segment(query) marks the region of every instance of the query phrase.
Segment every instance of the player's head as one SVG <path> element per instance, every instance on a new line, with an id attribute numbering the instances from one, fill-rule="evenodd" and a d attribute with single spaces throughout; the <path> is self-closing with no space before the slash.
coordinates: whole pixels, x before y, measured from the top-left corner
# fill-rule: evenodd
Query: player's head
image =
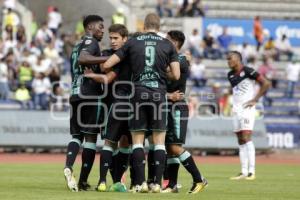
<path id="1" fill-rule="evenodd" d="M 185 36 L 183 32 L 175 30 L 172 30 L 167 33 L 167 39 L 168 39 L 173 43 L 177 50 L 181 50 L 180 49 L 183 45 L 185 40 Z"/>
<path id="2" fill-rule="evenodd" d="M 160 18 L 157 14 L 153 13 L 148 14 L 145 18 L 144 23 L 144 29 L 145 31 L 150 30 L 159 31 L 160 27 Z"/>
<path id="3" fill-rule="evenodd" d="M 91 34 L 93 37 L 99 41 L 101 41 L 103 37 L 104 31 L 103 18 L 101 16 L 95 15 L 89 15 L 85 17 L 83 21 L 83 25 L 86 32 Z"/>
<path id="4" fill-rule="evenodd" d="M 240 52 L 236 51 L 230 51 L 227 55 L 227 59 L 228 65 L 231 69 L 235 69 L 241 66 L 242 64 L 242 56 Z"/>
<path id="5" fill-rule="evenodd" d="M 109 30 L 109 36 L 112 50 L 116 50 L 123 46 L 126 41 L 127 41 L 128 37 L 128 31 L 126 27 L 124 25 L 120 24 L 114 24 L 110 26 L 108 30 Z"/>

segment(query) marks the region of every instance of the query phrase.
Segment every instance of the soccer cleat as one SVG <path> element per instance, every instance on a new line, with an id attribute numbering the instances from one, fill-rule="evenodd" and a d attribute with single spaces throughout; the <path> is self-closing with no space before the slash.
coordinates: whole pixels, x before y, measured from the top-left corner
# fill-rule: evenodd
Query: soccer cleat
<path id="1" fill-rule="evenodd" d="M 78 192 L 78 187 L 76 181 L 76 180 L 71 169 L 70 168 L 66 168 L 65 167 L 64 172 L 65 179 L 67 183 L 67 187 L 73 192 Z"/>
<path id="2" fill-rule="evenodd" d="M 245 175 L 241 173 L 240 172 L 237 176 L 231 177 L 230 176 L 230 180 L 242 180 L 246 179 L 246 175 Z"/>
<path id="3" fill-rule="evenodd" d="M 79 181 L 78 186 L 79 191 L 87 191 L 91 189 L 91 185 L 90 185 L 86 182 L 80 182 Z"/>
<path id="4" fill-rule="evenodd" d="M 202 182 L 197 183 L 193 183 L 193 185 L 191 189 L 190 190 L 189 192 L 188 190 L 188 194 L 195 194 L 200 192 L 204 190 L 204 188 L 208 186 L 208 183 L 206 179 L 203 179 Z"/>
<path id="5" fill-rule="evenodd" d="M 256 179 L 255 174 L 251 173 L 249 173 L 245 178 L 245 180 L 255 180 Z"/>
<path id="6" fill-rule="evenodd" d="M 161 192 L 161 188 L 159 184 L 154 184 L 151 188 L 151 192 L 154 193 L 160 193 Z"/>
<path id="7" fill-rule="evenodd" d="M 102 192 L 106 192 L 107 191 L 107 187 L 105 182 L 102 182 L 96 187 L 96 191 Z"/>
<path id="8" fill-rule="evenodd" d="M 148 186 L 146 182 L 142 183 L 142 185 L 137 185 L 133 186 L 132 190 L 130 190 L 130 192 L 135 193 L 148 193 L 149 189 L 148 190 Z"/>
<path id="9" fill-rule="evenodd" d="M 123 183 L 119 182 L 115 183 L 109 188 L 110 193 L 111 192 L 127 192 L 127 188 L 126 187 Z"/>
<path id="10" fill-rule="evenodd" d="M 178 193 L 179 191 L 177 185 L 176 185 L 173 187 L 168 186 L 164 188 L 161 192 L 162 193 Z"/>

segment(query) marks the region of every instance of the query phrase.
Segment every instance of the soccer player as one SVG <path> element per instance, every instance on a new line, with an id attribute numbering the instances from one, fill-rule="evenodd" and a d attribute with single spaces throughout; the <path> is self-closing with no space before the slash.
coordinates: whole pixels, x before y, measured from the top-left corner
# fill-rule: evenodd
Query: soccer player
<path id="1" fill-rule="evenodd" d="M 106 121 L 104 132 L 102 136 L 105 142 L 101 152 L 100 163 L 100 176 L 97 188 L 96 189 L 101 192 L 107 191 L 106 178 L 108 170 L 111 169 L 113 181 L 114 184 L 111 188 L 118 191 L 126 191 L 126 187 L 121 182 L 122 175 L 126 171 L 128 164 L 130 150 L 130 146 L 127 140 L 131 140 L 131 137 L 128 125 L 128 113 L 123 111 L 129 110 L 128 103 L 129 105 L 129 98 L 131 91 L 130 84 L 131 84 L 130 80 L 131 74 L 127 61 L 125 60 L 114 66 L 112 70 L 105 75 L 101 75 L 89 72 L 85 73 L 85 76 L 92 78 L 96 81 L 100 82 L 109 83 L 107 96 L 104 100 L 105 104 L 109 107 L 108 115 Z M 105 50 L 102 52 L 104 56 L 110 56 L 114 53 L 121 47 L 122 47 L 127 40 L 128 36 L 128 30 L 124 25 L 118 24 L 114 24 L 109 27 L 109 36 L 111 45 L 111 49 Z M 120 148 L 118 148 L 118 143 L 120 140 Z M 112 79 L 115 82 L 111 83 Z"/>
<path id="2" fill-rule="evenodd" d="M 168 91 L 168 106 L 170 111 L 168 114 L 168 130 L 166 136 L 166 142 L 165 140 L 168 155 L 167 164 L 167 174 L 169 174 L 169 182 L 162 192 L 167 193 L 173 192 L 174 193 L 178 192 L 177 183 L 178 172 L 180 162 L 184 166 L 186 170 L 190 173 L 193 179 L 193 184 L 191 188 L 188 193 L 194 194 L 199 192 L 203 190 L 207 185 L 207 181 L 201 175 L 190 153 L 181 146 L 185 143 L 186 136 L 189 113 L 188 106 L 184 98 L 186 87 L 186 82 L 188 77 L 189 67 L 189 63 L 187 59 L 183 54 L 179 54 L 178 59 L 180 63 L 180 69 L 181 75 L 179 81 L 172 81 L 168 82 L 167 93 Z M 167 33 L 167 38 L 172 42 L 175 47 L 177 52 L 179 52 L 185 40 L 184 34 L 180 31 L 172 30 Z"/>
<path id="3" fill-rule="evenodd" d="M 228 74 L 228 79 L 232 87 L 233 93 L 233 121 L 234 131 L 237 136 L 239 147 L 239 153 L 241 165 L 241 173 L 234 177 L 229 178 L 232 180 L 239 180 L 243 179 L 250 180 L 255 180 L 255 148 L 253 143 L 251 139 L 252 132 L 255 120 L 255 106 L 261 96 L 263 96 L 270 86 L 270 82 L 253 69 L 243 65 L 242 60 L 241 54 L 237 51 L 230 51 L 227 57 L 228 65 L 231 70 Z M 255 83 L 259 83 L 260 87 L 259 91 L 255 94 Z"/>
<path id="4" fill-rule="evenodd" d="M 104 69 L 108 69 L 123 60 L 128 59 L 132 74 L 132 78 L 135 88 L 133 97 L 131 100 L 133 107 L 132 118 L 130 121 L 130 129 L 132 137 L 132 153 L 131 164 L 134 173 L 133 177 L 134 191 L 139 192 L 148 192 L 148 186 L 145 180 L 145 157 L 143 144 L 146 130 L 151 130 L 154 144 L 154 161 L 155 165 L 154 172 L 154 185 L 152 192 L 160 192 L 160 187 L 162 175 L 164 170 L 165 156 L 165 141 L 167 113 L 166 96 L 166 91 L 167 77 L 178 81 L 180 75 L 180 71 L 177 52 L 171 42 L 164 38 L 160 37 L 157 33 L 160 27 L 160 18 L 155 14 L 151 13 L 146 16 L 144 23 L 144 33 L 139 36 L 132 38 L 103 64 Z"/>
<path id="5" fill-rule="evenodd" d="M 90 188 L 90 186 L 87 182 L 88 177 L 92 167 L 95 158 L 97 134 L 101 131 L 99 130 L 100 118 L 100 99 L 99 97 L 102 93 L 102 85 L 93 80 L 83 77 L 84 69 L 89 69 L 98 74 L 101 73 L 99 66 L 99 64 L 107 60 L 107 57 L 101 57 L 101 52 L 98 42 L 102 39 L 104 31 L 103 21 L 102 17 L 95 15 L 89 15 L 84 19 L 83 24 L 85 30 L 85 34 L 79 42 L 73 49 L 71 57 L 71 63 L 72 87 L 70 101 L 71 108 L 70 129 L 70 134 L 72 135 L 72 139 L 68 145 L 64 173 L 68 186 L 71 191 L 86 190 Z M 84 140 L 82 156 L 82 163 L 78 187 L 73 174 L 73 165 L 83 140 Z"/>

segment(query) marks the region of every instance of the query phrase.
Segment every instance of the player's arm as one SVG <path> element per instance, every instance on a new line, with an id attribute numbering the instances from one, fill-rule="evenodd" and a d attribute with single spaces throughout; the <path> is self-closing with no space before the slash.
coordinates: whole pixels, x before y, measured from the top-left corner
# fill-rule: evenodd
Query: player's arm
<path id="1" fill-rule="evenodd" d="M 260 98 L 261 97 L 265 94 L 268 89 L 270 88 L 271 84 L 269 80 L 265 79 L 262 75 L 258 75 L 255 80 L 256 80 L 257 84 L 258 82 L 260 86 L 260 88 L 258 92 L 254 98 L 246 103 L 245 103 L 244 107 L 247 108 L 251 107 L 256 105 L 256 104 Z"/>
<path id="2" fill-rule="evenodd" d="M 110 71 L 105 74 L 97 74 L 93 72 L 93 71 L 89 69 L 85 69 L 84 73 L 84 77 L 93 79 L 94 81 L 102 83 L 107 84 L 111 83 L 116 77 L 117 76 L 115 72 L 114 71 Z"/>
<path id="3" fill-rule="evenodd" d="M 118 64 L 121 60 L 118 55 L 114 54 L 102 65 L 104 66 L 102 66 L 104 70 L 112 68 L 114 65 Z"/>
<path id="4" fill-rule="evenodd" d="M 96 64 L 103 63 L 110 57 L 106 56 L 95 56 L 91 55 L 88 51 L 81 51 L 78 59 L 79 64 Z"/>
<path id="5" fill-rule="evenodd" d="M 167 78 L 171 80 L 179 80 L 180 76 L 180 66 L 179 62 L 175 61 L 176 62 L 171 62 L 169 67 L 167 69 Z"/>

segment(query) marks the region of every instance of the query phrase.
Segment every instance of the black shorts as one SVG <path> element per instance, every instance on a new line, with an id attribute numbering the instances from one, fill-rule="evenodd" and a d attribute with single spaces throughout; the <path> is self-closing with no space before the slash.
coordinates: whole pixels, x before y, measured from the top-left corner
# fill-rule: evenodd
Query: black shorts
<path id="1" fill-rule="evenodd" d="M 168 114 L 168 128 L 165 141 L 166 144 L 184 144 L 185 142 L 187 129 L 189 113 L 188 106 L 183 104 L 178 105 L 174 104 L 173 104 L 169 106 L 170 111 L 171 110 Z"/>
<path id="2" fill-rule="evenodd" d="M 126 135 L 128 137 L 129 143 L 131 140 L 131 136 L 128 123 L 129 115 L 130 110 L 129 101 L 115 99 L 113 103 L 112 103 L 108 113 L 108 116 L 106 120 L 106 124 L 104 130 L 102 134 L 102 138 L 114 142 L 118 142 L 120 139 L 122 135 Z"/>
<path id="3" fill-rule="evenodd" d="M 71 101 L 70 103 L 71 107 L 70 112 L 70 131 L 71 135 L 90 134 L 98 134 L 100 131 L 100 126 L 103 121 L 101 116 L 103 112 L 103 107 L 101 103 L 101 102 L 100 98 L 97 102 L 97 100 L 83 100 Z"/>
<path id="4" fill-rule="evenodd" d="M 151 131 L 166 131 L 167 127 L 166 128 L 167 116 L 167 106 L 166 97 L 165 93 L 145 92 L 136 89 L 135 94 L 131 101 L 133 107 L 132 118 L 129 124 L 130 130 L 131 132 L 144 131 L 150 130 Z"/>

